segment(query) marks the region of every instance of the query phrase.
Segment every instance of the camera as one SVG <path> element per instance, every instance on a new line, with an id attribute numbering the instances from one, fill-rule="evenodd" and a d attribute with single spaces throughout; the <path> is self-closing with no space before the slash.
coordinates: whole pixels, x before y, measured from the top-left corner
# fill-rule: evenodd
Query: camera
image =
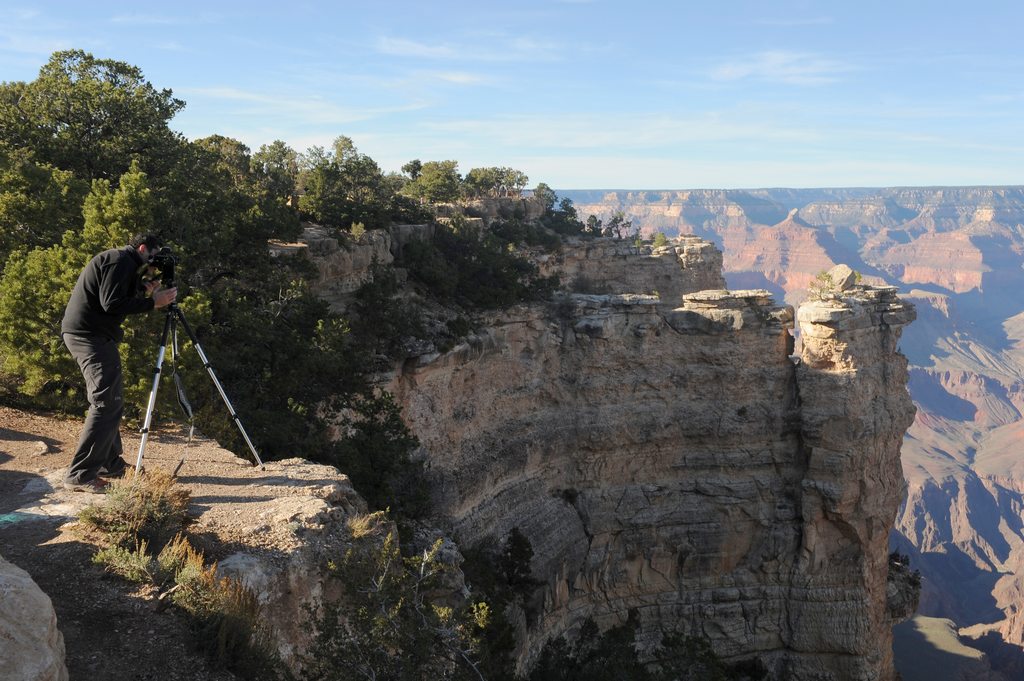
<path id="1" fill-rule="evenodd" d="M 169 247 L 166 246 L 159 249 L 150 261 L 150 265 L 160 271 L 161 276 L 160 279 L 162 288 L 174 288 L 174 269 L 178 259 L 172 252 Z"/>

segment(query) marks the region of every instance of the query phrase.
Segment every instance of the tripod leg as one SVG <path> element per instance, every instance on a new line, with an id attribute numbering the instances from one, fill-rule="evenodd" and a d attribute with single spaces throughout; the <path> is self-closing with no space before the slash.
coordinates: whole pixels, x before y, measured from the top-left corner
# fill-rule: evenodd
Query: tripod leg
<path id="1" fill-rule="evenodd" d="M 256 461 L 263 471 L 264 465 L 224 390 L 191 327 L 180 310 L 176 306 L 174 311 L 192 342 L 197 352 L 228 410 L 231 417 L 244 439 Z"/>
<path id="2" fill-rule="evenodd" d="M 161 368 L 164 360 L 169 333 L 174 322 L 172 314 L 169 310 L 166 317 L 154 372 L 153 384 L 149 397 L 142 432 L 142 436 L 136 464 L 136 473 L 141 472 L 143 456 L 147 442 L 156 401 L 157 393 L 161 376 Z"/>

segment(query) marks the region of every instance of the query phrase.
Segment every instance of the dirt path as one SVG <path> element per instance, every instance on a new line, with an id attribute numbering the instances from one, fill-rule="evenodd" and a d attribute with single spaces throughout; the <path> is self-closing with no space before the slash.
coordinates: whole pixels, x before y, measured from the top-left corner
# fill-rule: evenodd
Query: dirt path
<path id="1" fill-rule="evenodd" d="M 29 573 L 53 602 L 67 650 L 67 665 L 72 681 L 189 680 L 225 681 L 236 677 L 226 671 L 212 669 L 195 647 L 186 617 L 173 609 L 155 612 L 152 588 L 140 587 L 110 576 L 90 561 L 95 550 L 74 527 L 77 513 L 88 504 L 103 499 L 98 495 L 62 490 L 60 482 L 80 433 L 81 423 L 0 407 L 0 554 Z M 237 516 L 242 527 L 244 515 L 237 505 L 254 496 L 262 497 L 258 478 L 265 475 L 206 440 L 185 450 L 185 462 L 178 475 L 192 493 L 195 513 L 216 499 L 222 521 Z M 178 432 L 156 432 L 147 448 L 146 465 L 174 470 L 182 456 L 184 440 Z M 125 451 L 133 456 L 138 446 L 138 434 L 124 432 Z"/>

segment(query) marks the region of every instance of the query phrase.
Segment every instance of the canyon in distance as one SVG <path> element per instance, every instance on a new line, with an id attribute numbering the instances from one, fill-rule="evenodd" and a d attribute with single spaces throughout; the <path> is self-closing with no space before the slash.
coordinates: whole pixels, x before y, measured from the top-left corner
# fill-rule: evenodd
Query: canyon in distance
<path id="1" fill-rule="evenodd" d="M 911 565 L 923 574 L 923 587 L 918 616 L 950 619 L 968 644 L 986 652 L 993 666 L 1009 678 L 1022 678 L 1021 648 L 1024 644 L 1024 458 L 1024 268 L 1024 187 L 971 187 L 787 189 L 657 191 L 559 191 L 560 196 L 572 199 L 581 217 L 593 214 L 607 221 L 618 210 L 647 236 L 692 234 L 712 241 L 723 251 L 725 276 L 729 289 L 766 288 L 788 303 L 798 304 L 817 274 L 843 262 L 861 273 L 866 283 L 891 285 L 916 306 L 918 319 L 904 330 L 900 346 L 910 363 L 909 389 L 918 412 L 902 443 L 902 466 L 908 489 L 891 537 L 891 548 L 911 556 Z"/>

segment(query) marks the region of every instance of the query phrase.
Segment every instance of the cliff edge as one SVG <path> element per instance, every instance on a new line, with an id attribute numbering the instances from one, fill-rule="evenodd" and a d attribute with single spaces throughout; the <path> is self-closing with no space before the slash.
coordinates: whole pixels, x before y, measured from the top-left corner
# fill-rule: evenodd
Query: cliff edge
<path id="1" fill-rule="evenodd" d="M 900 441 L 915 412 L 906 389 L 906 360 L 895 348 L 902 328 L 914 319 L 914 309 L 890 288 L 856 287 L 838 300 L 805 305 L 797 316 L 804 345 L 798 362 L 793 357 L 793 309 L 775 305 L 767 291 L 687 290 L 687 281 L 702 281 L 675 252 L 670 255 L 681 305 L 637 290 L 608 295 L 565 295 L 553 303 L 522 306 L 492 316 L 484 328 L 450 351 L 406 362 L 388 384 L 425 449 L 436 509 L 462 548 L 494 543 L 517 528 L 533 546 L 532 574 L 543 584 L 534 595 L 535 611 L 524 622 L 519 663 L 527 667 L 548 639 L 575 632 L 589 618 L 605 629 L 639 614 L 642 639 L 656 642 L 664 631 L 706 636 L 720 656 L 733 661 L 757 659 L 772 679 L 893 679 L 892 618 L 907 616 L 887 604 L 887 538 L 904 491 L 899 459 Z M 575 266 L 602 250 L 591 245 L 586 252 L 561 256 Z"/>

